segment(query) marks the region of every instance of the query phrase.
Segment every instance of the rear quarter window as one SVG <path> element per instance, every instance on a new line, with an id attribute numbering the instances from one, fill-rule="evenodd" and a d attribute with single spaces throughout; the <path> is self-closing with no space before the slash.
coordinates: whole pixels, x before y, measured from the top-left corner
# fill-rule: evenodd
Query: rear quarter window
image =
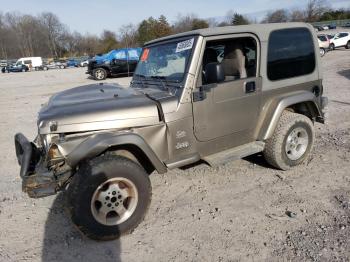
<path id="1" fill-rule="evenodd" d="M 315 55 L 313 39 L 310 31 L 306 28 L 292 28 L 288 29 L 282 29 L 271 32 L 269 39 L 268 48 L 267 74 L 269 79 L 273 81 L 285 79 L 309 74 L 313 72 L 315 68 Z"/>

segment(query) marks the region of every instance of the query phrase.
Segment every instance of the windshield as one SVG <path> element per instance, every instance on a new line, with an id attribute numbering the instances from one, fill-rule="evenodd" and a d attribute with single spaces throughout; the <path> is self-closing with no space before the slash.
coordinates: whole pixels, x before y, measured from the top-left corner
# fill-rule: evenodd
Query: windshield
<path id="1" fill-rule="evenodd" d="M 144 78 L 163 79 L 169 81 L 180 82 L 182 81 L 192 52 L 192 48 L 194 44 L 194 37 L 183 40 L 184 39 L 180 40 L 169 43 L 161 44 L 154 46 L 144 48 L 142 53 L 135 72 L 135 76 Z"/>

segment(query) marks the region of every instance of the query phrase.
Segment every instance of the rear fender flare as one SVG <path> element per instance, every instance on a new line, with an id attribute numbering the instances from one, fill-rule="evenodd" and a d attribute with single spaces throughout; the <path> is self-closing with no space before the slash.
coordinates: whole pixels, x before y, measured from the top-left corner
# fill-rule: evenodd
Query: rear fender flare
<path id="1" fill-rule="evenodd" d="M 281 97 L 276 100 L 278 101 L 271 102 L 268 111 L 271 112 L 266 115 L 264 122 L 263 127 L 260 131 L 260 136 L 259 134 L 258 140 L 265 140 L 271 137 L 278 123 L 280 117 L 283 111 L 290 106 L 302 103 L 307 103 L 308 111 L 312 110 L 311 115 L 317 116 L 321 116 L 322 114 L 317 104 L 316 96 L 312 92 L 308 91 L 303 91 L 299 92 L 295 92 L 292 96 L 292 94 L 288 94 L 288 96 Z"/>

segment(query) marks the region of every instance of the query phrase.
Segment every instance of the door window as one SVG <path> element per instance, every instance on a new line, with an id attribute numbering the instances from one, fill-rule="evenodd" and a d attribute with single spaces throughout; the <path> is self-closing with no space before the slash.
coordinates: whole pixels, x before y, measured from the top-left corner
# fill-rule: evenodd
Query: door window
<path id="1" fill-rule="evenodd" d="M 118 60 L 126 60 L 126 55 L 125 51 L 118 51 L 117 53 L 116 51 L 115 58 Z"/>
<path id="2" fill-rule="evenodd" d="M 139 60 L 139 52 L 138 54 L 137 50 L 133 49 L 129 50 L 128 51 L 128 56 L 130 60 Z"/>
<path id="3" fill-rule="evenodd" d="M 257 46 L 256 42 L 253 38 L 249 37 L 243 37 L 241 38 L 237 38 L 221 40 L 216 40 L 207 42 L 203 58 L 202 64 L 202 68 L 203 74 L 202 73 L 203 84 L 206 84 L 206 66 L 210 63 L 216 63 L 220 64 L 223 70 L 225 77 L 225 82 L 237 80 L 250 77 L 255 77 L 257 68 Z"/>

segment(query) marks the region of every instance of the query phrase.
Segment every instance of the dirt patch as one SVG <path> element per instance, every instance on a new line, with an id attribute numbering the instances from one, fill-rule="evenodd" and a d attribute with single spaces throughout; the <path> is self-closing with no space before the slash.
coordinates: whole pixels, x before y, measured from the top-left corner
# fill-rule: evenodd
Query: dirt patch
<path id="1" fill-rule="evenodd" d="M 285 240 L 282 245 L 273 252 L 274 257 L 284 257 L 289 260 L 298 261 L 305 261 L 309 260 L 314 261 L 348 261 L 350 256 L 350 191 L 339 191 L 334 193 L 334 197 L 330 200 L 333 205 L 333 209 L 326 212 L 322 210 L 312 215 L 322 219 L 322 221 L 314 221 L 314 219 L 307 220 L 307 225 L 301 227 L 297 230 L 292 232 L 287 231 L 286 234 Z"/>

